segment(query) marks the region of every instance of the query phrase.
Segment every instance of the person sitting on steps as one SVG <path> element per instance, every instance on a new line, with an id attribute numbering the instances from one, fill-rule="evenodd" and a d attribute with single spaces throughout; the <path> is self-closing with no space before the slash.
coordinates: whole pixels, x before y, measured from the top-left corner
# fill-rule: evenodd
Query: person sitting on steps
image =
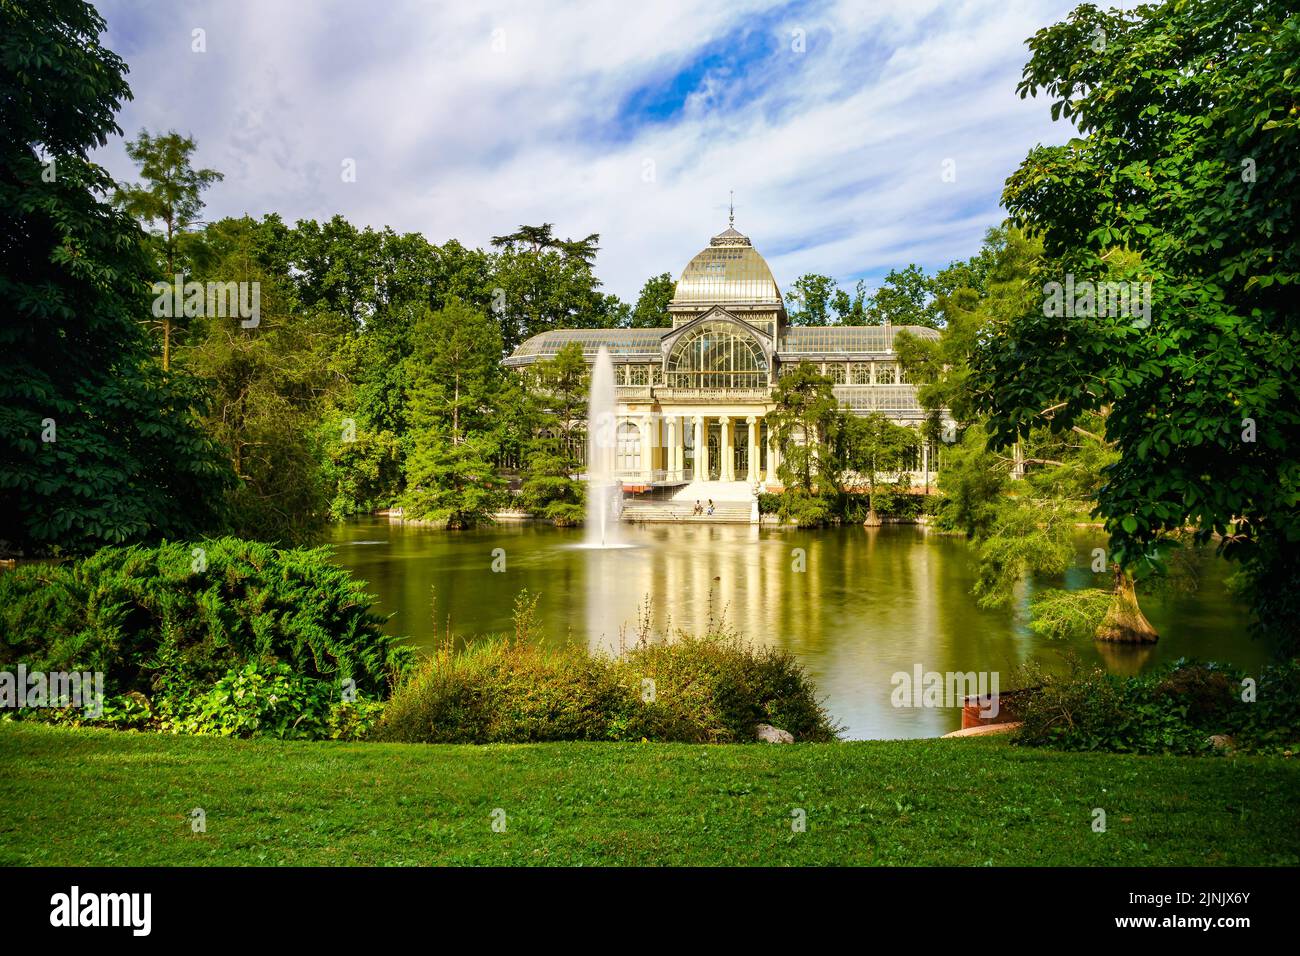
<path id="1" fill-rule="evenodd" d="M 711 498 L 708 500 L 707 515 L 713 515 L 715 510 L 714 505 Z"/>
<path id="2" fill-rule="evenodd" d="M 699 500 L 696 500 L 692 514 L 694 516 L 698 516 L 703 514 L 703 508 Z"/>

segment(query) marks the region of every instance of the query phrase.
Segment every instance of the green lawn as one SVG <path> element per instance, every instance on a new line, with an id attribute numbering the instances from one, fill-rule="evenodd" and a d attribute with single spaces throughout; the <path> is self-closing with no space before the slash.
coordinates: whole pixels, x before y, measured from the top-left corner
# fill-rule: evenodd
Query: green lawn
<path id="1" fill-rule="evenodd" d="M 0 723 L 0 865 L 645 864 L 1259 865 L 1300 863 L 1300 762 L 1278 758 L 1194 758 L 1064 754 L 1018 748 L 992 739 L 793 745 L 550 744 L 480 746 L 251 742 L 68 729 Z M 193 834 L 185 814 L 196 806 L 205 809 L 207 833 Z M 806 810 L 807 832 L 792 833 L 791 811 Z M 1091 829 L 1094 807 L 1107 811 L 1107 832 Z M 506 810 L 506 832 L 492 831 L 493 808 Z"/>

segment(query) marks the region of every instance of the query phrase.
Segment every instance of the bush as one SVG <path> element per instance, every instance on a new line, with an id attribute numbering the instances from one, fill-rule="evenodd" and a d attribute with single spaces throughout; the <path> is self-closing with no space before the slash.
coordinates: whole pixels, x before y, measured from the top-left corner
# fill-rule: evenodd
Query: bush
<path id="1" fill-rule="evenodd" d="M 1231 736 L 1233 750 L 1266 752 L 1294 750 L 1300 742 L 1300 661 L 1266 666 L 1258 676 L 1254 701 L 1243 701 L 1245 674 L 1216 664 L 1180 660 L 1166 668 L 1139 677 L 1119 678 L 1072 660 L 1066 675 L 1051 675 L 1033 667 L 1023 669 L 1017 681 L 1031 689 L 1016 700 L 1017 714 L 1024 723 L 1016 738 L 1018 743 L 1062 749 L 1144 753 L 1201 753 L 1211 751 L 1210 735 Z"/>
<path id="2" fill-rule="evenodd" d="M 827 498 L 796 492 L 788 491 L 782 494 L 778 513 L 783 521 L 793 523 L 802 528 L 820 527 L 828 523 L 832 516 L 832 504 Z"/>
<path id="3" fill-rule="evenodd" d="M 299 675 L 285 664 L 260 665 L 252 662 L 242 668 L 230 670 L 206 693 L 181 703 L 177 713 L 162 722 L 160 729 L 186 734 L 307 740 L 328 739 L 358 739 L 373 725 L 382 711 L 382 704 L 362 698 L 349 702 L 341 700 L 340 688 L 333 684 Z"/>
<path id="4" fill-rule="evenodd" d="M 0 668 L 22 663 L 43 671 L 96 671 L 104 673 L 105 698 L 116 708 L 129 695 L 176 708 L 207 694 L 233 670 L 250 665 L 283 665 L 296 676 L 337 686 L 350 677 L 361 692 L 378 697 L 388 692 L 393 675 L 411 660 L 411 652 L 381 630 L 382 619 L 370 612 L 372 598 L 349 573 L 331 563 L 328 548 L 279 550 L 261 543 L 224 538 L 192 544 L 165 543 L 156 547 L 106 548 L 87 558 L 60 564 L 27 565 L 0 577 Z"/>
<path id="5" fill-rule="evenodd" d="M 682 635 L 671 641 L 644 641 L 621 656 L 590 654 L 582 647 L 544 648 L 527 640 L 492 639 L 458 651 L 446 646 L 417 668 L 398 686 L 371 738 L 379 740 L 436 743 L 535 742 L 581 740 L 712 742 L 754 741 L 757 722 L 779 725 L 802 741 L 831 741 L 838 736 L 800 665 L 785 650 L 755 649 L 725 633 L 699 638 Z"/>
<path id="6" fill-rule="evenodd" d="M 799 522 L 801 517 L 817 525 L 837 516 L 850 523 L 862 523 L 868 512 L 868 495 L 859 493 L 844 494 L 837 499 L 824 499 L 788 491 L 780 494 L 764 493 L 758 494 L 759 514 L 779 514 L 786 520 Z M 935 513 L 938 499 L 906 490 L 883 489 L 876 492 L 876 511 L 881 518 L 902 521 L 915 521 L 923 515 Z"/>

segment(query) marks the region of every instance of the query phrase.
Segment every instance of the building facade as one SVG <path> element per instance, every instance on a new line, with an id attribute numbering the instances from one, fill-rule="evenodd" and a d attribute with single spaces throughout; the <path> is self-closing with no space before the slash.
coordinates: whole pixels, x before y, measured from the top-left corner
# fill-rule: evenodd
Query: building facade
<path id="1" fill-rule="evenodd" d="M 664 328 L 552 330 L 525 340 L 503 363 L 517 370 L 551 357 L 567 344 L 578 341 L 589 364 L 603 346 L 612 356 L 617 384 L 618 474 L 630 491 L 658 487 L 725 499 L 776 486 L 781 449 L 769 444 L 765 417 L 773 409 L 772 392 L 780 376 L 806 361 L 834 380 L 834 393 L 844 407 L 859 414 L 879 412 L 904 424 L 918 426 L 926 416 L 893 351 L 894 336 L 904 329 L 917 337 L 938 338 L 936 330 L 920 327 L 862 326 L 790 327 L 783 299 L 769 266 L 747 238 L 730 226 L 689 262 L 676 285 Z M 911 474 L 914 484 L 928 483 L 932 456 L 928 447 L 920 449 Z"/>

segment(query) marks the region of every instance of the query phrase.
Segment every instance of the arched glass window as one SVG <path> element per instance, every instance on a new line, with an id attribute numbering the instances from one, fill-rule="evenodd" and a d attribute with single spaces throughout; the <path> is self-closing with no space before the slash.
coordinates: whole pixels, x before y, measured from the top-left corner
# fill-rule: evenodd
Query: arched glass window
<path id="1" fill-rule="evenodd" d="M 640 432 L 637 426 L 629 422 L 623 422 L 617 428 L 617 456 L 616 469 L 621 472 L 639 472 L 641 468 L 641 439 Z"/>
<path id="2" fill-rule="evenodd" d="M 669 388 L 757 388 L 767 384 L 768 368 L 765 356 L 755 337 L 734 324 L 726 322 L 707 322 L 683 336 L 675 345 L 667 363 L 666 375 Z"/>

